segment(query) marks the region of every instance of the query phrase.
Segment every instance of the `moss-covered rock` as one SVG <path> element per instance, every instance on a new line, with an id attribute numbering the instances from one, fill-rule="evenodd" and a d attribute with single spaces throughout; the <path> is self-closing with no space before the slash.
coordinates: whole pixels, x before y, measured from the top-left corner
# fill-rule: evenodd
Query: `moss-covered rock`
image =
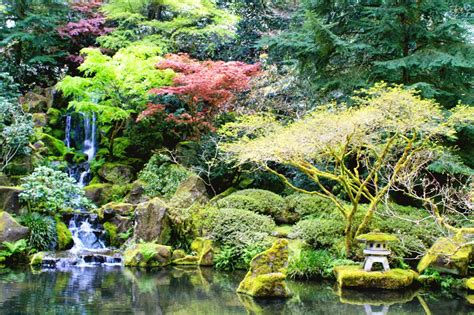
<path id="1" fill-rule="evenodd" d="M 43 127 L 47 125 L 47 115 L 44 113 L 35 113 L 33 114 L 32 115 L 32 120 L 34 127 L 38 128 Z"/>
<path id="2" fill-rule="evenodd" d="M 97 214 L 98 214 L 100 219 L 102 220 L 106 220 L 114 217 L 118 215 L 123 216 L 128 216 L 132 215 L 134 211 L 136 206 L 132 204 L 128 203 L 120 202 L 111 202 L 102 206 L 97 210 Z"/>
<path id="3" fill-rule="evenodd" d="M 209 199 L 208 196 L 205 183 L 196 175 L 192 175 L 182 182 L 181 182 L 176 191 L 174 195 L 171 199 L 171 203 L 173 207 L 180 208 L 187 208 L 191 206 L 195 203 L 203 204 L 207 203 Z"/>
<path id="4" fill-rule="evenodd" d="M 474 277 L 473 277 L 466 279 L 464 283 L 466 289 L 471 290 L 469 291 L 474 291 Z"/>
<path id="5" fill-rule="evenodd" d="M 38 266 L 42 264 L 44 256 L 46 255 L 46 252 L 38 252 L 31 256 L 30 261 L 30 265 L 33 266 Z"/>
<path id="6" fill-rule="evenodd" d="M 392 269 L 386 272 L 376 271 L 371 271 L 369 272 L 365 271 L 358 266 L 336 266 L 334 271 L 338 284 L 341 288 L 348 287 L 374 288 L 395 290 L 393 289 L 401 289 L 410 286 L 418 276 L 418 274 L 412 270 Z"/>
<path id="7" fill-rule="evenodd" d="M 130 191 L 125 198 L 124 201 L 128 203 L 135 204 L 141 203 L 149 200 L 150 198 L 149 197 L 145 195 L 145 184 L 142 180 L 137 180 L 132 183 Z"/>
<path id="8" fill-rule="evenodd" d="M 132 182 L 134 176 L 134 172 L 132 167 L 128 165 L 117 163 L 106 163 L 99 169 L 98 173 L 100 177 L 109 182 L 116 184 L 123 184 Z"/>
<path id="9" fill-rule="evenodd" d="M 20 214 L 21 205 L 20 202 L 19 195 L 22 191 L 22 187 L 12 186 L 0 186 L 0 209 L 11 213 Z"/>
<path id="10" fill-rule="evenodd" d="M 211 266 L 215 263 L 213 262 L 214 258 L 214 251 L 213 247 L 212 240 L 201 238 L 196 238 L 191 244 L 191 250 L 196 253 L 196 255 L 198 258 L 198 264 L 204 266 Z"/>
<path id="11" fill-rule="evenodd" d="M 30 91 L 25 94 L 19 99 L 20 103 L 21 104 L 24 111 L 32 113 L 36 113 L 43 112 L 47 111 L 51 104 L 46 96 L 39 94 L 41 93 L 36 93 L 32 91 Z"/>
<path id="12" fill-rule="evenodd" d="M 153 241 L 166 244 L 169 240 L 171 232 L 169 219 L 167 215 L 168 208 L 165 202 L 158 198 L 153 198 L 152 200 L 138 204 L 135 210 L 135 216 L 134 237 L 136 241 L 142 240 L 148 242 Z"/>
<path id="13" fill-rule="evenodd" d="M 186 252 L 182 249 L 177 249 L 173 250 L 172 256 L 172 260 L 181 259 L 179 258 L 184 258 L 186 256 Z"/>
<path id="14" fill-rule="evenodd" d="M 198 265 L 199 259 L 199 257 L 190 255 L 186 255 L 186 256 L 176 259 L 175 259 L 171 262 L 176 265 Z"/>
<path id="15" fill-rule="evenodd" d="M 61 157 L 65 155 L 68 151 L 67 147 L 62 140 L 56 138 L 48 134 L 40 132 L 38 132 L 37 135 L 38 140 L 40 140 L 46 147 L 48 151 L 47 153 L 52 156 Z"/>
<path id="16" fill-rule="evenodd" d="M 234 208 L 246 210 L 258 213 L 272 216 L 277 223 L 294 223 L 299 219 L 299 215 L 297 213 L 289 211 L 285 201 L 282 197 L 270 191 L 258 189 L 247 189 L 239 191 L 217 201 L 216 203 L 219 208 Z"/>
<path id="17" fill-rule="evenodd" d="M 53 127 L 58 127 L 61 125 L 62 119 L 62 114 L 60 110 L 55 108 L 49 108 L 46 113 L 47 115 L 48 120 L 48 124 Z"/>
<path id="18" fill-rule="evenodd" d="M 106 234 L 106 238 L 108 242 L 109 245 L 113 246 L 117 246 L 118 244 L 118 233 L 117 231 L 118 229 L 116 225 L 110 222 L 105 222 L 103 225 L 104 230 Z"/>
<path id="19" fill-rule="evenodd" d="M 271 248 L 255 256 L 250 263 L 250 269 L 244 279 L 239 286 L 237 292 L 247 294 L 256 297 L 286 297 L 290 296 L 290 292 L 286 285 L 285 281 L 288 265 L 288 257 L 289 253 L 288 248 L 288 241 L 285 239 L 280 239 L 274 242 Z"/>
<path id="20" fill-rule="evenodd" d="M 113 187 L 111 184 L 105 183 L 100 183 L 98 184 L 92 184 L 85 187 L 84 186 L 85 196 L 88 198 L 96 204 L 96 205 L 101 206 L 111 201 L 112 197 L 112 193 Z"/>
<path id="21" fill-rule="evenodd" d="M 171 263 L 172 253 L 171 247 L 153 243 L 142 243 L 138 244 L 135 244 L 129 248 L 124 252 L 124 266 L 141 267 L 160 267 L 168 265 Z"/>
<path id="22" fill-rule="evenodd" d="M 57 237 L 58 242 L 57 246 L 59 250 L 65 250 L 71 248 L 73 244 L 73 239 L 71 231 L 68 228 L 65 223 L 57 219 L 56 221 L 56 225 Z"/>
<path id="23" fill-rule="evenodd" d="M 473 254 L 472 245 L 464 246 L 466 242 L 461 236 L 451 238 L 443 237 L 438 239 L 432 246 L 426 254 L 420 261 L 417 268 L 420 273 L 429 267 L 435 270 L 442 272 L 465 276 L 468 272 L 468 266 Z"/>
<path id="24" fill-rule="evenodd" d="M 21 225 L 8 213 L 4 211 L 0 211 L 0 243 L 6 241 L 11 242 L 15 242 L 19 240 L 27 237 L 29 233 L 29 229 Z"/>

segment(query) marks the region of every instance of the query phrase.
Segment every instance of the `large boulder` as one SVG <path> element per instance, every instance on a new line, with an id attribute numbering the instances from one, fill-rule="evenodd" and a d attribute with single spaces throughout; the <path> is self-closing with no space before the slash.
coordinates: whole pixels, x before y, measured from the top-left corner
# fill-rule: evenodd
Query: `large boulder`
<path id="1" fill-rule="evenodd" d="M 172 249 L 171 247 L 153 243 L 142 243 L 138 244 L 135 244 L 129 248 L 124 252 L 124 266 L 143 267 L 159 267 L 168 265 L 171 263 L 172 255 Z"/>
<path id="2" fill-rule="evenodd" d="M 118 215 L 123 216 L 128 216 L 132 215 L 136 206 L 130 203 L 118 202 L 111 202 L 102 206 L 97 210 L 98 214 L 101 219 L 106 219 L 106 220 L 114 217 Z"/>
<path id="3" fill-rule="evenodd" d="M 0 214 L 0 243 L 6 241 L 11 242 L 15 242 L 28 236 L 29 230 L 28 228 L 21 225 L 8 213 L 3 210 Z"/>
<path id="4" fill-rule="evenodd" d="M 172 207 L 181 208 L 185 208 L 189 207 L 195 203 L 206 204 L 209 200 L 205 183 L 196 175 L 192 175 L 182 182 L 181 182 L 171 200 Z"/>
<path id="5" fill-rule="evenodd" d="M 250 263 L 250 269 L 244 279 L 239 286 L 237 292 L 247 294 L 254 297 L 268 298 L 269 297 L 286 297 L 290 296 L 290 292 L 285 283 L 288 264 L 288 257 L 289 253 L 288 248 L 288 242 L 285 238 L 276 240 L 271 248 L 255 256 Z"/>
<path id="6" fill-rule="evenodd" d="M 105 204 L 110 201 L 111 201 L 113 192 L 113 186 L 110 184 L 103 183 L 100 183 L 96 184 L 92 184 L 85 187 L 84 186 L 85 195 L 86 197 L 96 204 L 96 205 L 101 206 Z"/>
<path id="7" fill-rule="evenodd" d="M 165 243 L 169 240 L 171 231 L 170 228 L 170 223 L 167 214 L 168 208 L 164 201 L 159 198 L 154 198 L 149 201 L 138 204 L 135 210 L 135 216 L 134 237 L 136 241 L 142 240 L 147 242 L 156 241 L 159 243 Z"/>
<path id="8" fill-rule="evenodd" d="M 458 235 L 452 238 L 443 237 L 438 239 L 432 246 L 418 264 L 417 268 L 420 273 L 429 267 L 440 272 L 453 274 L 463 276 L 467 275 L 469 264 L 473 256 L 473 249 L 472 245 L 464 245 L 469 242 L 462 235 Z"/>
<path id="9" fill-rule="evenodd" d="M 4 210 L 11 213 L 20 214 L 20 211 L 21 207 L 20 202 L 19 195 L 22 191 L 21 187 L 11 186 L 0 186 L 0 210 Z"/>
<path id="10" fill-rule="evenodd" d="M 116 163 L 106 163 L 99 169 L 98 173 L 100 177 L 109 182 L 116 184 L 125 184 L 130 183 L 133 179 L 134 173 L 132 167 L 128 165 Z"/>
<path id="11" fill-rule="evenodd" d="M 145 183 L 139 180 L 137 180 L 132 183 L 130 191 L 124 200 L 125 202 L 135 204 L 141 203 L 149 200 L 150 198 L 149 197 L 145 195 Z"/>

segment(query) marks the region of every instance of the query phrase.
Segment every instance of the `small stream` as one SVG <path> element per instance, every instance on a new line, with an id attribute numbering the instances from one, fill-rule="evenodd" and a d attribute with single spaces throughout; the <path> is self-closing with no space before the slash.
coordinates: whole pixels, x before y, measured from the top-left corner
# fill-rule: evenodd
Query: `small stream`
<path id="1" fill-rule="evenodd" d="M 428 308 L 431 314 L 468 314 L 474 312 L 474 307 L 469 305 L 464 296 L 458 295 L 447 296 L 440 293 L 409 290 L 394 292 L 345 290 L 340 296 L 333 283 L 316 281 L 306 282 L 287 281 L 293 295 L 290 299 L 257 300 L 235 293 L 239 283 L 243 278 L 246 272 L 238 271 L 230 273 L 216 271 L 210 268 L 198 268 L 194 267 L 182 268 L 173 267 L 153 270 L 133 269 L 118 267 L 101 266 L 94 268 L 80 267 L 58 270 L 10 270 L 0 271 L 0 314 L 187 314 L 209 314 L 213 315 L 230 314 L 328 314 L 332 315 L 363 314 L 424 314 Z"/>

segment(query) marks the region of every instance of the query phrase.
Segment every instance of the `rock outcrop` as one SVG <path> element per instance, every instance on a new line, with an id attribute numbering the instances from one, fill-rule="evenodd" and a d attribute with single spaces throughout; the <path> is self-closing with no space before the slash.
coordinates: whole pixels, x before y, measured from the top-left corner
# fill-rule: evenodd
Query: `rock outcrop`
<path id="1" fill-rule="evenodd" d="M 138 244 L 135 244 L 129 248 L 124 252 L 124 266 L 143 267 L 160 267 L 168 265 L 171 263 L 172 255 L 172 251 L 171 247 L 153 243 L 142 243 Z"/>
<path id="2" fill-rule="evenodd" d="M 170 223 L 167 214 L 168 208 L 165 202 L 158 198 L 151 199 L 153 200 L 138 204 L 135 210 L 135 216 L 134 237 L 136 241 L 142 240 L 146 242 L 155 241 L 162 244 L 167 242 L 169 240 L 171 231 L 170 228 Z"/>
<path id="3" fill-rule="evenodd" d="M 15 242 L 28 236 L 29 230 L 28 228 L 21 225 L 8 213 L 3 210 L 0 214 L 0 243 L 6 241 L 11 242 Z"/>
<path id="4" fill-rule="evenodd" d="M 412 270 L 392 269 L 388 271 L 365 271 L 359 266 L 336 266 L 334 271 L 338 284 L 340 288 L 349 287 L 374 288 L 393 290 L 400 289 L 410 286 L 418 276 L 418 274 Z"/>
<path id="5" fill-rule="evenodd" d="M 465 240 L 463 236 L 459 235 L 452 238 L 441 237 L 432 246 L 418 264 L 417 268 L 420 273 L 429 267 L 440 272 L 449 273 L 464 276 L 468 274 L 468 266 L 473 256 L 473 250 L 472 245 L 465 245 L 469 240 Z"/>
<path id="6" fill-rule="evenodd" d="M 23 190 L 19 187 L 13 186 L 0 186 L 0 211 L 3 210 L 11 213 L 18 214 L 20 213 L 21 205 L 20 207 L 19 195 L 22 191 Z"/>
<path id="7" fill-rule="evenodd" d="M 237 292 L 247 294 L 254 297 L 286 297 L 290 296 L 290 292 L 286 285 L 285 281 L 288 264 L 288 242 L 285 238 L 276 240 L 271 248 L 255 256 L 250 263 L 250 269 L 244 279 L 239 286 Z"/>

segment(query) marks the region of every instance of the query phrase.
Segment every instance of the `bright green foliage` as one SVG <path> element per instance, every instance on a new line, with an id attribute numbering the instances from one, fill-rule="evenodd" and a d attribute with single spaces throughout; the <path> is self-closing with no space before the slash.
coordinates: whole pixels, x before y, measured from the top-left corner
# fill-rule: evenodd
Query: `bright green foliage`
<path id="1" fill-rule="evenodd" d="M 108 137 L 108 144 L 109 154 L 113 156 L 114 148 L 114 140 L 119 134 L 132 114 L 143 110 L 148 100 L 148 92 L 151 88 L 171 85 L 174 74 L 172 70 L 155 70 L 155 64 L 162 58 L 158 57 L 162 51 L 160 47 L 150 44 L 138 43 L 120 50 L 112 57 L 103 54 L 99 49 L 86 48 L 81 51 L 87 57 L 78 69 L 84 73 L 85 77 L 67 76 L 57 84 L 57 88 L 72 99 L 68 107 L 78 112 L 94 112 L 98 114 L 98 122 Z"/>
<path id="2" fill-rule="evenodd" d="M 36 168 L 32 174 L 24 178 L 22 186 L 24 190 L 20 194 L 20 199 L 27 204 L 30 211 L 38 212 L 53 215 L 62 211 L 78 210 L 84 208 L 89 209 L 93 207 L 90 201 L 84 196 L 84 192 L 76 183 L 75 179 L 62 172 L 43 166 Z"/>
<path id="3" fill-rule="evenodd" d="M 270 46 L 270 51 L 297 61 L 304 77 L 310 76 L 319 95 L 335 98 L 345 97 L 356 89 L 365 87 L 379 80 L 396 83 L 400 83 L 420 89 L 425 97 L 435 98 L 449 107 L 454 106 L 459 99 L 469 103 L 473 101 L 472 77 L 474 70 L 474 51 L 469 27 L 473 27 L 469 16 L 472 0 L 458 0 L 356 1 L 304 0 L 301 5 L 301 11 L 296 15 L 292 29 L 276 37 L 265 40 L 261 44 Z"/>
<path id="4" fill-rule="evenodd" d="M 51 250 L 55 248 L 58 240 L 57 239 L 56 223 L 51 217 L 47 217 L 43 216 L 38 213 L 33 213 L 22 217 L 21 222 L 22 224 L 30 229 L 30 234 L 28 242 L 30 247 L 35 249 L 39 251 L 47 250 Z"/>
<path id="5" fill-rule="evenodd" d="M 296 256 L 290 256 L 288 268 L 288 276 L 292 278 L 302 279 L 303 278 L 307 279 L 324 278 L 333 278 L 333 267 L 340 265 L 349 265 L 355 263 L 346 259 L 335 259 L 334 254 L 326 250 L 316 250 L 309 248 L 303 248 Z"/>
<path id="6" fill-rule="evenodd" d="M 30 149 L 28 146 L 30 139 L 33 133 L 33 125 L 31 115 L 24 112 L 21 107 L 16 101 L 7 99 L 1 96 L 0 97 L 0 172 L 5 169 L 15 156 L 29 153 Z"/>
<path id="7" fill-rule="evenodd" d="M 172 163 L 169 157 L 162 154 L 154 154 L 138 176 L 140 180 L 144 181 L 145 194 L 151 197 L 160 197 L 171 198 L 176 191 L 180 183 L 189 177 L 191 173 L 183 167 L 177 164 Z"/>
<path id="8" fill-rule="evenodd" d="M 316 195 L 310 195 L 298 193 L 288 195 L 285 199 L 288 208 L 293 211 L 297 213 L 303 217 L 313 215 L 320 215 L 331 211 L 334 207 L 332 203 L 328 198 L 324 198 L 320 196 Z"/>
<path id="9" fill-rule="evenodd" d="M 340 253 L 344 243 L 343 239 L 344 231 L 344 223 L 337 217 L 335 218 L 320 218 L 304 220 L 298 222 L 295 228 L 297 236 L 304 240 L 308 244 L 319 249 L 329 249 L 336 253 Z"/>
<path id="10" fill-rule="evenodd" d="M 231 208 L 242 209 L 271 216 L 276 219 L 283 217 L 286 210 L 286 205 L 284 199 L 280 196 L 270 191 L 259 189 L 247 189 L 245 190 L 238 191 L 224 198 L 217 201 L 217 205 L 221 208 Z"/>
<path id="11" fill-rule="evenodd" d="M 234 248 L 230 246 L 223 246 L 215 256 L 214 259 L 214 267 L 218 270 L 232 270 L 236 269 L 236 266 L 235 266 L 237 258 L 237 254 Z"/>
<path id="12" fill-rule="evenodd" d="M 208 227 L 210 231 L 209 236 L 219 244 L 232 247 L 240 254 L 247 247 L 251 245 L 265 245 L 266 243 L 265 239 L 273 229 L 275 225 L 272 219 L 269 217 L 245 210 L 237 209 L 218 209 L 217 211 L 210 221 Z"/>
<path id="13" fill-rule="evenodd" d="M 116 49 L 125 47 L 136 41 L 159 43 L 164 48 L 178 52 L 190 52 L 194 55 L 207 56 L 213 55 L 217 44 L 232 37 L 234 25 L 237 21 L 237 17 L 217 8 L 213 2 L 208 0 L 185 0 L 181 1 L 163 0 L 112 0 L 102 7 L 108 19 L 117 21 L 119 25 L 112 33 L 97 39 L 103 48 Z"/>
<path id="14" fill-rule="evenodd" d="M 28 250 L 27 242 L 25 239 L 21 239 L 13 243 L 6 241 L 2 243 L 0 247 L 4 247 L 0 251 L 0 264 L 4 262 L 12 265 L 25 258 Z"/>

